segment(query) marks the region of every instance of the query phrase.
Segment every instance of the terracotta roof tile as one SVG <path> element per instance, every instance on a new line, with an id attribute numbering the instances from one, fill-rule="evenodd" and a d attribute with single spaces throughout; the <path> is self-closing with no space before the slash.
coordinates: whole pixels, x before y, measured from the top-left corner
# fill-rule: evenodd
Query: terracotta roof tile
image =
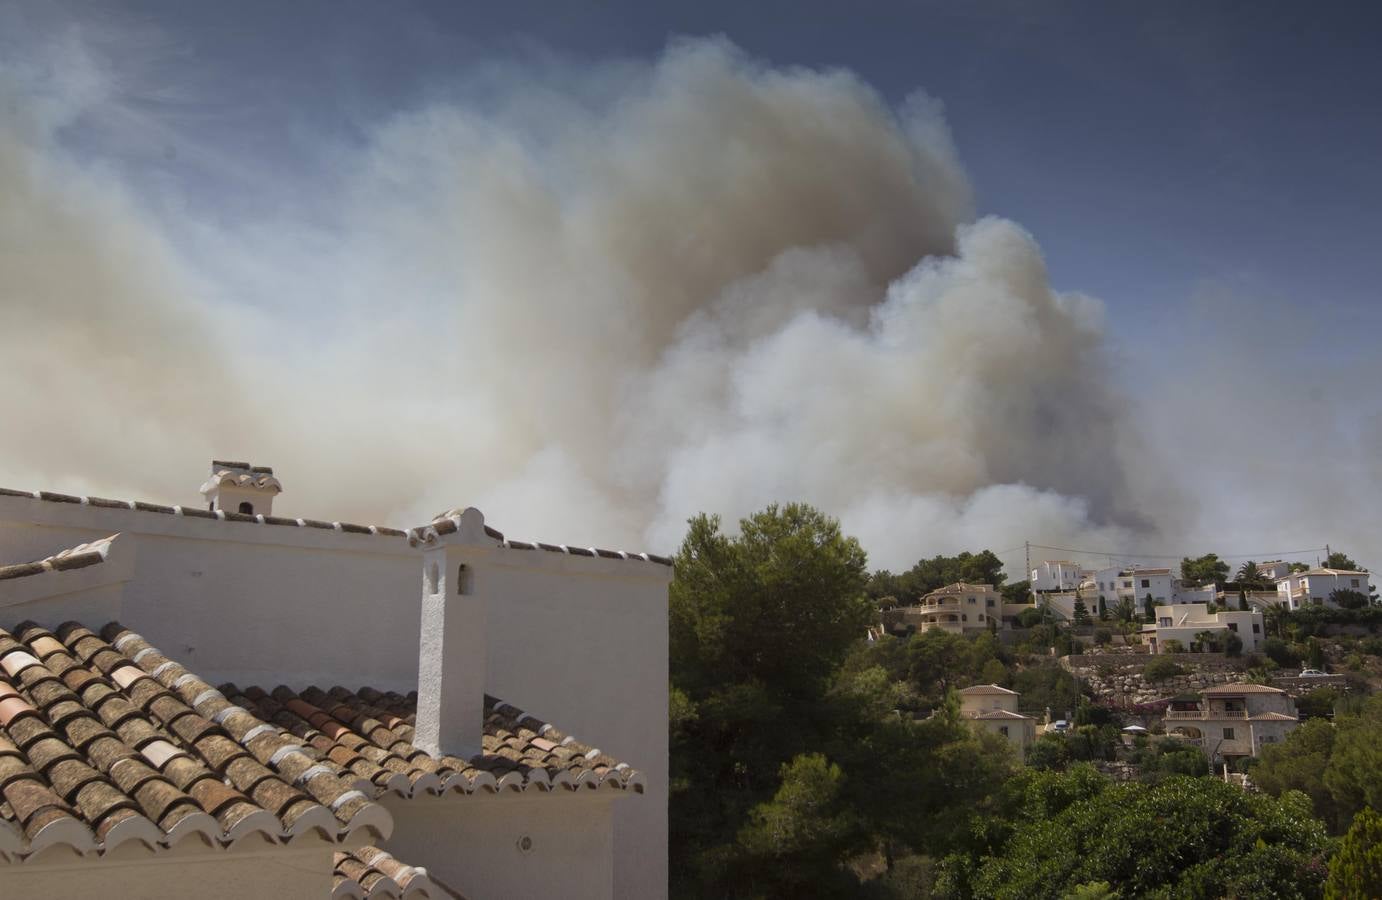
<path id="1" fill-rule="evenodd" d="M 402 900 L 465 900 L 462 896 L 434 879 L 425 869 L 404 864 L 379 847 L 367 845 L 351 851 L 334 853 L 333 900 L 341 898 L 398 898 Z"/>
<path id="2" fill-rule="evenodd" d="M 77 623 L 67 623 L 54 634 L 27 622 L 0 634 L 0 839 L 0 856 L 23 860 L 52 844 L 65 844 L 81 852 L 110 849 L 132 839 L 156 851 L 175 845 L 190 834 L 224 846 L 254 832 L 281 843 L 312 830 L 337 841 L 387 837 L 392 825 L 387 812 L 330 769 L 309 765 L 300 771 L 283 760 L 261 760 L 213 716 L 203 715 L 184 695 L 186 689 L 206 685 L 173 664 L 154 677 L 144 663 L 167 661 L 140 639 L 116 625 L 107 626 L 101 637 Z M 240 727 L 256 720 L 242 709 Z"/>
<path id="3" fill-rule="evenodd" d="M 68 571 L 82 568 L 104 562 L 108 555 L 112 543 L 119 535 L 114 535 L 100 540 L 78 545 L 47 558 L 31 562 L 0 566 L 0 581 L 32 576 L 54 571 Z"/>

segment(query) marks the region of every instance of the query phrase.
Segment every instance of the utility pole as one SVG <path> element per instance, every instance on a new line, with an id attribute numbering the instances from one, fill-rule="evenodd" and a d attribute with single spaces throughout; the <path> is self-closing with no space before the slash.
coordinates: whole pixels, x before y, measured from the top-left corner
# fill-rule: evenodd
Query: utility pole
<path id="1" fill-rule="evenodd" d="M 1025 540 L 1024 545 L 1026 572 L 1028 576 L 1029 586 L 1029 597 L 1034 604 L 1036 600 L 1034 586 L 1032 579 L 1032 575 L 1030 551 L 1030 542 Z"/>

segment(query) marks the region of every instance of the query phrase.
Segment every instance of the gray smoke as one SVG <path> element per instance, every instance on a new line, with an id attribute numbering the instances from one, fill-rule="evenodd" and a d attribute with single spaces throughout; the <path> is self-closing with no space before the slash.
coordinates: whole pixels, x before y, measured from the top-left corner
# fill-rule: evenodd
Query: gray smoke
<path id="1" fill-rule="evenodd" d="M 70 158 L 53 123 L 25 114 L 24 80 L 10 73 L 11 109 L 0 130 L 0 370 L 7 424 L 0 483 L 189 501 L 209 456 L 236 456 L 274 465 L 288 488 L 279 505 L 299 515 L 412 524 L 454 504 L 475 504 L 509 534 L 556 541 L 669 550 L 698 510 L 736 517 L 774 501 L 805 499 L 841 517 L 879 565 L 904 566 L 921 554 L 1021 544 L 1025 538 L 1096 547 L 1156 537 L 1156 523 L 1135 496 L 1168 496 L 1167 485 L 1147 485 L 1125 400 L 1112 391 L 1099 301 L 1053 290 L 1033 236 L 1003 218 L 974 219 L 969 190 L 938 103 L 920 94 L 894 109 L 850 72 L 770 68 L 715 40 L 678 42 L 651 65 L 620 64 L 553 79 L 509 73 L 498 96 L 433 103 L 376 126 L 365 148 L 335 153 L 341 180 L 325 222 L 276 218 L 241 226 L 200 218 L 186 205 L 142 205 L 116 170 Z"/>

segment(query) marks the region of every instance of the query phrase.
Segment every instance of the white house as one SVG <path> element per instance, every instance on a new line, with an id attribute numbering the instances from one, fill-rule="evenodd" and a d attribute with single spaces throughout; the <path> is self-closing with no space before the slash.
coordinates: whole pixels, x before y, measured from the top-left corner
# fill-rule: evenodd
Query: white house
<path id="1" fill-rule="evenodd" d="M 508 539 L 473 509 L 452 510 L 413 530 L 273 515 L 281 483 L 263 468 L 217 463 L 198 503 L 184 506 L 0 489 L 0 797 L 0 897 L 444 897 L 661 897 L 667 894 L 667 594 L 671 561 L 659 556 Z"/>
<path id="2" fill-rule="evenodd" d="M 1063 592 L 1076 590 L 1080 585 L 1082 574 L 1081 568 L 1078 564 L 1067 561 L 1044 561 L 1030 572 L 1030 582 L 1032 590 L 1039 592 Z"/>
<path id="3" fill-rule="evenodd" d="M 1197 604 L 1158 605 L 1155 610 L 1156 623 L 1144 625 L 1142 629 L 1143 641 L 1149 645 L 1153 653 L 1166 653 L 1166 641 L 1177 640 L 1184 649 L 1189 650 L 1202 632 L 1211 632 L 1221 641 L 1229 633 L 1236 634 L 1242 642 L 1242 652 L 1247 653 L 1259 650 L 1265 640 L 1264 618 L 1261 610 L 1225 610 L 1209 614 L 1205 605 Z"/>
<path id="4" fill-rule="evenodd" d="M 1169 568 L 1134 568 L 1112 567 L 1098 570 L 1093 574 L 1093 598 L 1104 597 L 1107 608 L 1111 610 L 1123 599 L 1131 600 L 1139 614 L 1146 597 L 1150 595 L 1155 603 L 1166 603 L 1172 599 L 1175 581 Z"/>
<path id="5" fill-rule="evenodd" d="M 1337 607 L 1330 597 L 1335 590 L 1348 590 L 1370 595 L 1374 589 L 1371 583 L 1371 574 L 1365 571 L 1342 570 L 1326 568 L 1314 568 L 1302 572 L 1290 573 L 1277 580 L 1277 590 L 1282 604 L 1293 610 L 1311 605 Z"/>

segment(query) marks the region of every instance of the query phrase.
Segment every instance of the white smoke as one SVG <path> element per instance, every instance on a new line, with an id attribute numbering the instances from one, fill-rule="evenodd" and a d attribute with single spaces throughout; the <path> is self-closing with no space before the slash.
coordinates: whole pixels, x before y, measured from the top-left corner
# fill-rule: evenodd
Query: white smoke
<path id="1" fill-rule="evenodd" d="M 514 75 L 486 102 L 440 101 L 377 126 L 365 148 L 330 151 L 341 188 L 325 223 L 278 216 L 246 226 L 213 221 L 163 197 L 156 215 L 133 196 L 117 170 L 71 160 L 53 126 L 9 117 L 0 129 L 0 385 L 7 423 L 0 484 L 188 501 L 209 456 L 235 456 L 274 466 L 288 488 L 279 505 L 295 514 L 410 525 L 454 504 L 477 504 L 494 524 L 519 537 L 669 551 L 698 510 L 735 518 L 775 501 L 807 500 L 840 517 L 881 566 L 904 567 L 920 555 L 1038 540 L 1101 546 L 1155 533 L 1135 499 L 1123 447 L 1136 427 L 1111 387 L 1099 301 L 1052 290 L 1034 238 L 1005 219 L 973 219 L 969 189 L 937 103 L 919 94 L 895 110 L 850 72 L 769 68 L 714 40 L 677 42 L 653 65 L 622 64 L 557 79 Z"/>

